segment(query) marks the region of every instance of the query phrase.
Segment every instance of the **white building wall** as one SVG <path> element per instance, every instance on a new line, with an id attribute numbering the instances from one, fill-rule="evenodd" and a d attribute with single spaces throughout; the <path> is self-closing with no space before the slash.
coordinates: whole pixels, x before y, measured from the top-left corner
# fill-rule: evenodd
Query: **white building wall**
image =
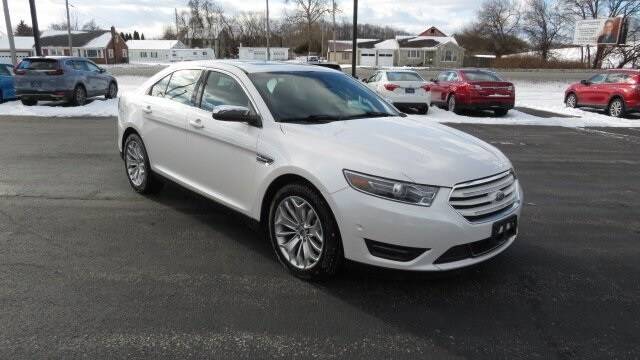
<path id="1" fill-rule="evenodd" d="M 266 51 L 266 47 L 239 47 L 239 60 L 267 60 Z M 270 48 L 271 60 L 278 61 L 283 61 L 289 59 L 289 48 L 272 47 Z"/>
<path id="2" fill-rule="evenodd" d="M 171 60 L 170 56 L 171 54 L 169 49 L 128 49 L 129 57 L 129 62 L 134 63 L 157 63 L 170 62 Z"/>

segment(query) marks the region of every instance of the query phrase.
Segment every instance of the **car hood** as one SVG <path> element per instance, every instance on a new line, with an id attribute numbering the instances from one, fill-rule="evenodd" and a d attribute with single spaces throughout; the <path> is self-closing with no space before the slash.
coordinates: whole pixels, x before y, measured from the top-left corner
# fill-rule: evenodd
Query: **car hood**
<path id="1" fill-rule="evenodd" d="M 376 118 L 340 121 L 317 125 L 283 124 L 283 130 L 288 141 L 313 152 L 340 167 L 373 175 L 425 184 L 449 187 L 459 183 L 492 175 L 512 168 L 509 160 L 496 148 L 468 134 L 434 122 L 423 117 L 409 116 L 408 117 Z"/>

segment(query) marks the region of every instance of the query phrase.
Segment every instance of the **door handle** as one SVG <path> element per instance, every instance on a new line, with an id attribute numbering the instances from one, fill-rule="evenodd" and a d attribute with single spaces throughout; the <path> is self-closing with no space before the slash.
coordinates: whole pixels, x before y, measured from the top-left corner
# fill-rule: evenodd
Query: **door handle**
<path id="1" fill-rule="evenodd" d="M 152 110 L 150 106 L 146 106 L 143 110 L 143 112 L 147 114 L 151 114 L 152 112 Z"/>
<path id="2" fill-rule="evenodd" d="M 204 124 L 203 124 L 201 119 L 197 119 L 195 120 L 190 120 L 189 123 L 192 127 L 199 129 L 204 128 Z"/>

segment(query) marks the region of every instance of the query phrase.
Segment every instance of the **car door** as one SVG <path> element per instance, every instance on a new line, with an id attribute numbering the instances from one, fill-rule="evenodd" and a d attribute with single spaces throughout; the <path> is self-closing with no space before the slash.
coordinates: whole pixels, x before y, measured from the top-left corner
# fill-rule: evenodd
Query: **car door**
<path id="1" fill-rule="evenodd" d="M 107 93 L 109 82 L 108 78 L 99 67 L 90 61 L 86 61 L 86 64 L 89 71 L 88 77 L 90 78 L 91 86 L 93 90 L 91 91 L 93 92 L 92 96 L 102 95 Z"/>
<path id="2" fill-rule="evenodd" d="M 255 199 L 255 173 L 257 165 L 257 143 L 262 129 L 246 123 L 221 121 L 212 118 L 212 110 L 217 106 L 226 105 L 247 107 L 255 111 L 255 106 L 248 95 L 245 87 L 235 75 L 221 70 L 207 72 L 203 78 L 198 107 L 193 107 L 184 112 L 187 118 L 187 139 L 189 154 L 188 158 L 193 162 L 186 173 L 190 185 L 224 204 L 244 213 L 249 213 Z"/>
<path id="3" fill-rule="evenodd" d="M 180 181 L 184 179 L 184 171 L 190 163 L 187 161 L 189 153 L 186 148 L 186 119 L 185 112 L 192 103 L 192 98 L 202 70 L 196 69 L 178 70 L 162 78 L 152 86 L 142 100 L 142 113 L 145 120 L 142 131 L 143 137 L 152 167 L 155 171 Z"/>
<path id="4" fill-rule="evenodd" d="M 602 91 L 605 97 L 604 100 L 604 105 L 608 105 L 613 96 L 619 94 L 626 94 L 628 90 L 627 88 L 631 87 L 628 74 L 615 72 L 607 74 L 607 77 L 602 85 Z"/>
<path id="5" fill-rule="evenodd" d="M 582 92 L 584 101 L 580 100 L 580 103 L 595 106 L 603 106 L 605 102 L 606 94 L 603 93 L 603 84 L 606 78 L 606 74 L 597 74 L 589 79 L 589 84 L 585 86 Z"/>
<path id="6" fill-rule="evenodd" d="M 15 98 L 15 85 L 13 73 L 13 68 L 9 65 L 4 64 L 0 64 L 0 103 L 5 100 Z"/>
<path id="7" fill-rule="evenodd" d="M 449 79 L 451 72 L 449 71 L 443 71 L 438 75 L 437 80 L 433 89 L 432 96 L 432 101 L 442 104 L 446 103 L 446 92 L 449 85 Z"/>

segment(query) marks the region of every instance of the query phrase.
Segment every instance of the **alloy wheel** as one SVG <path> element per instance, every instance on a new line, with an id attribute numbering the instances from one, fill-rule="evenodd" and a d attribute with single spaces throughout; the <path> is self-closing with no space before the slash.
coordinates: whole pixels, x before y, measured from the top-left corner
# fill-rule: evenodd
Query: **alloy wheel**
<path id="1" fill-rule="evenodd" d="M 273 227 L 279 250 L 287 261 L 296 268 L 304 270 L 314 267 L 319 261 L 323 251 L 324 245 L 324 238 L 322 225 L 318 214 L 308 201 L 298 196 L 290 196 L 283 199 L 278 206 L 274 218 L 274 225 Z"/>
<path id="2" fill-rule="evenodd" d="M 575 95 L 574 94 L 570 94 L 567 99 L 566 102 L 566 106 L 570 108 L 575 108 L 577 105 L 577 99 Z"/>
<path id="3" fill-rule="evenodd" d="M 77 87 L 75 91 L 76 92 L 75 96 L 76 104 L 81 106 L 85 104 L 86 102 L 86 95 L 84 89 L 81 87 Z"/>
<path id="4" fill-rule="evenodd" d="M 456 102 L 454 94 L 449 97 L 448 106 L 449 111 L 455 111 L 456 107 Z"/>
<path id="5" fill-rule="evenodd" d="M 117 96 L 117 86 L 113 83 L 112 82 L 109 86 L 109 97 L 113 99 L 114 98 Z"/>
<path id="6" fill-rule="evenodd" d="M 147 175 L 145 158 L 144 157 L 141 146 L 136 140 L 132 140 L 127 143 L 126 154 L 126 167 L 129 179 L 137 187 L 141 186 L 144 182 Z"/>
<path id="7" fill-rule="evenodd" d="M 619 117 L 622 115 L 623 111 L 623 105 L 621 100 L 617 99 L 611 103 L 609 110 L 609 114 L 613 117 Z"/>

